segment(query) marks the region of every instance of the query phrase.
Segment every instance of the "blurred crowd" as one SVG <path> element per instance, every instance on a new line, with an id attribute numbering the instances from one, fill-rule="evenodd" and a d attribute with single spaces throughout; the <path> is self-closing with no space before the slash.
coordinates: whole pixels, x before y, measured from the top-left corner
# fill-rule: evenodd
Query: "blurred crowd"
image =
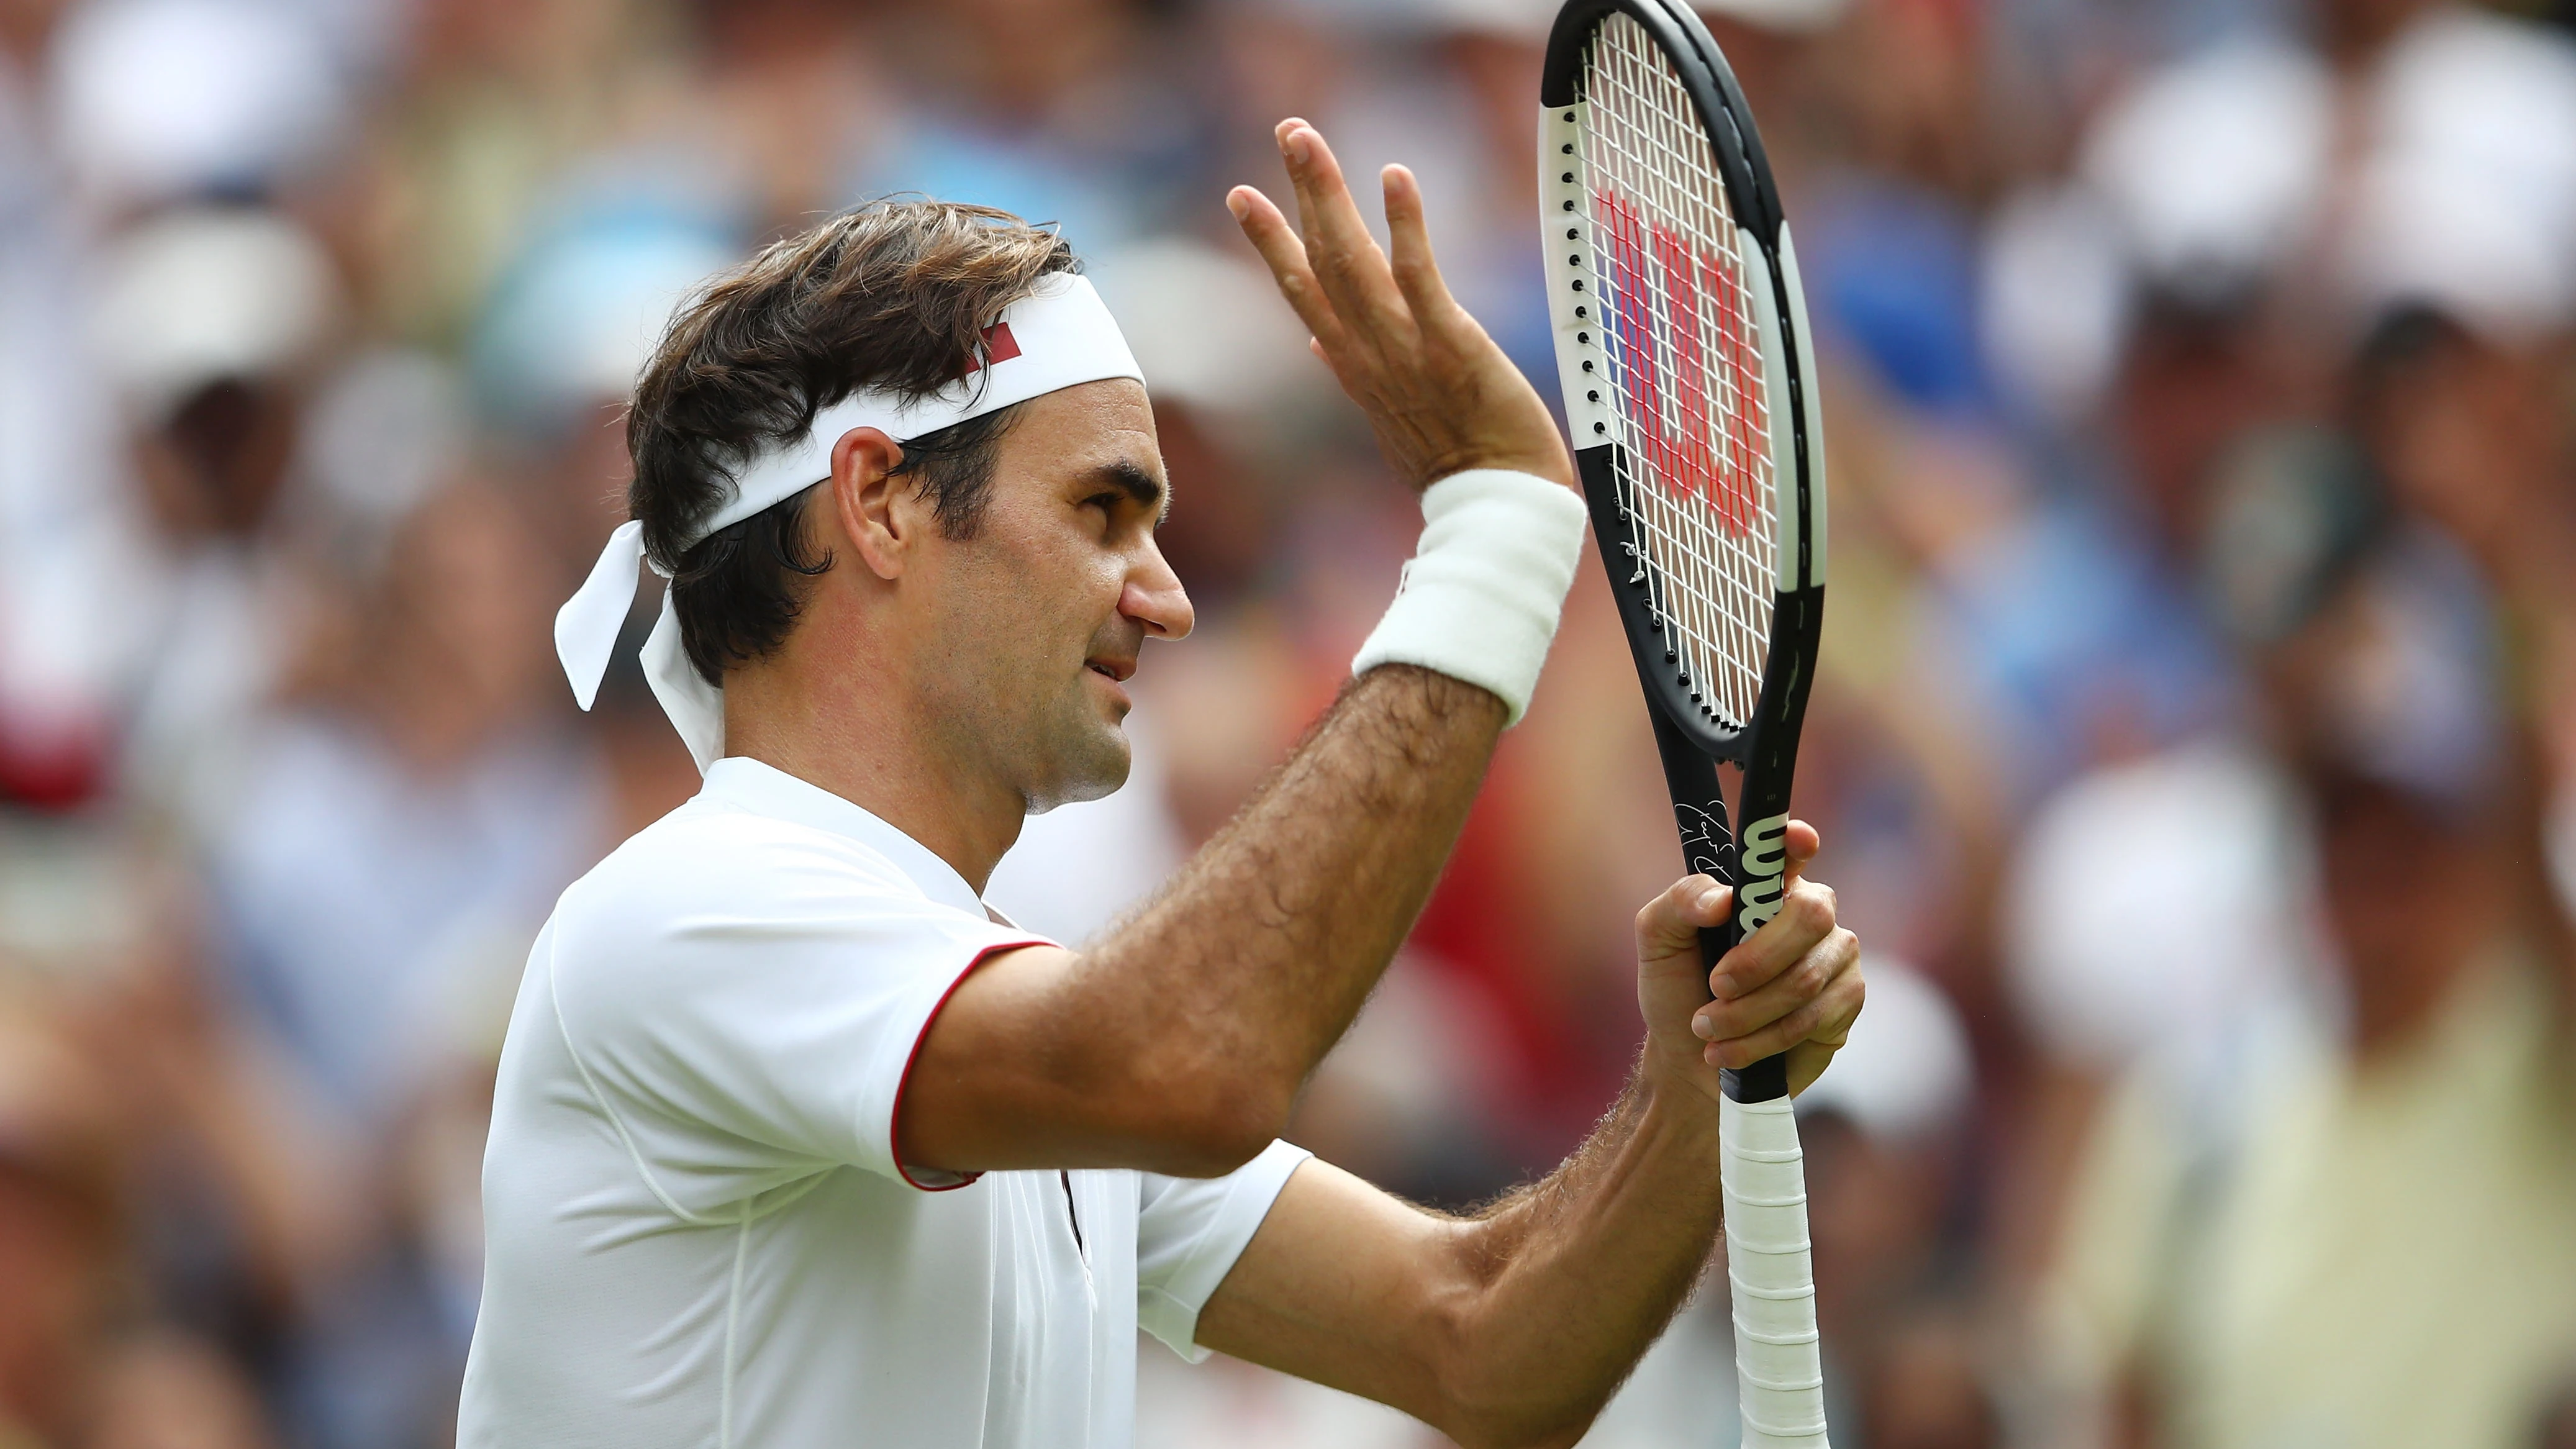
<path id="1" fill-rule="evenodd" d="M 748 249 L 866 196 L 913 190 L 1060 222 L 1132 337 L 1177 487 L 1166 546 L 1199 605 L 1198 636 L 1144 660 L 1130 788 L 1035 820 L 991 888 L 1003 909 L 1071 942 L 1101 927 L 1225 818 L 1336 689 L 1418 526 L 1222 211 L 1226 184 L 1276 182 L 1270 124 L 1313 118 L 1357 174 L 1412 163 L 1453 288 L 1553 397 L 1530 160 L 1543 0 L 0 0 L 0 1447 L 63 1449 L 401 1449 L 446 1443 L 478 1289 L 477 1173 L 495 1053 L 524 952 L 559 889 L 697 782 L 630 662 L 583 716 L 553 666 L 548 622 L 622 512 L 621 398 L 672 303 Z M 1718 0 L 1702 10 L 1739 72 L 1781 177 L 1824 346 L 1835 575 L 1796 799 L 1868 955 L 1872 1002 L 1840 1061 L 1802 1103 L 1835 1441 L 1846 1449 L 2561 1449 L 2576 1444 L 2576 55 L 2575 13 L 2413 0 Z M 1508 736 L 1454 863 L 1401 960 L 1300 1108 L 1297 1140 L 1417 1200 L 1462 1208 L 1556 1161 L 1612 1097 L 1636 1050 L 1630 916 L 1678 867 L 1653 747 L 1605 585 L 1586 573 L 1529 718 Z M 1139 1405 L 1145 1448 L 1435 1443 L 1395 1413 L 1219 1359 L 1196 1369 L 1149 1350 Z M 1723 1286 L 1688 1308 L 1586 1442 L 1641 1449 L 1736 1442 Z"/>

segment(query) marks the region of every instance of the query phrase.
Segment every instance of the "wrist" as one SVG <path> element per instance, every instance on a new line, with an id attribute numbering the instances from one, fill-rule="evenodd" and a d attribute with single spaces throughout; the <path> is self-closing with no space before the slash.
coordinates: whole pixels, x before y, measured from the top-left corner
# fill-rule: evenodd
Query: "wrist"
<path id="1" fill-rule="evenodd" d="M 1579 493 L 1570 457 L 1560 445 L 1554 452 L 1519 450 L 1492 450 L 1479 453 L 1464 452 L 1428 461 L 1410 476 L 1417 489 L 1424 492 L 1444 481 L 1465 474 L 1487 472 L 1505 472 L 1529 475 Z"/>
<path id="2" fill-rule="evenodd" d="M 1417 665 L 1488 690 L 1505 703 L 1507 725 L 1523 714 L 1557 626 L 1580 553 L 1586 511 L 1580 495 L 1542 476 L 1510 470 L 1478 469 L 1450 475 L 1433 484 L 1423 495 L 1425 527 L 1416 555 L 1406 564 L 1397 597 L 1352 664 L 1355 676 L 1389 662 Z"/>
<path id="3" fill-rule="evenodd" d="M 1646 1118 L 1704 1138 L 1712 1154 L 1716 1149 L 1723 1092 L 1716 1069 L 1705 1066 L 1695 1055 L 1684 1061 L 1671 1060 L 1649 1040 L 1638 1066 L 1634 1089 Z"/>

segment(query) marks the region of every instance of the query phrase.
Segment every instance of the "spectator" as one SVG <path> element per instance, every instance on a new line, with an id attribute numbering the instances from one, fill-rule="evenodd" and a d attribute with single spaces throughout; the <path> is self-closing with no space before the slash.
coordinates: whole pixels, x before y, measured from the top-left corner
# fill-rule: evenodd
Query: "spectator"
<path id="1" fill-rule="evenodd" d="M 311 378 L 334 332 L 341 295 L 330 261 L 307 232 L 277 212 L 253 208 L 202 208 L 163 213 L 125 233 L 109 258 L 100 299 L 96 343 L 133 424 L 132 467 L 149 523 L 145 551 L 113 582 L 111 619 L 120 615 L 131 679 L 124 756 L 132 790 L 184 816 L 216 808 L 256 711 L 296 665 L 308 617 L 303 576 L 281 546 L 278 502 L 288 489 Z"/>
<path id="2" fill-rule="evenodd" d="M 285 1386 L 298 1433 L 326 1446 L 406 1442 L 449 1413 L 473 1295 L 436 1272 L 473 1274 L 478 1265 L 423 1259 L 420 1218 L 393 1207 L 434 1208 L 445 1195 L 401 1174 L 420 1165 L 414 1135 L 442 1129 L 442 1113 L 489 1063 L 493 1031 L 536 925 L 556 893 L 600 850 L 608 801 L 594 761 L 562 732 L 551 703 L 543 621 L 550 575 L 521 511 L 483 484 L 461 480 L 428 498 L 399 531 L 371 597 L 346 682 L 267 720 L 246 753 L 234 801 L 207 830 L 203 849 L 229 987 L 253 1006 L 315 1111 L 342 1142 L 372 1212 L 365 1249 L 313 1294 L 289 1337 Z"/>
<path id="3" fill-rule="evenodd" d="M 2520 1445 L 2576 1341 L 2576 1155 L 2564 1130 L 2567 1023 L 2548 995 L 2555 927 L 2513 861 L 2536 850 L 2519 825 L 2473 581 L 2433 543 L 2399 534 L 2376 546 L 2263 661 L 2280 754 L 2316 835 L 2316 894 L 2332 1009 L 2265 1011 L 2250 981 L 2140 1069 L 2100 1121 L 2078 1181 L 2058 1277 L 2068 1332 L 2103 1373 L 2120 1442 L 2267 1444 L 2321 1436 L 2352 1444 Z"/>

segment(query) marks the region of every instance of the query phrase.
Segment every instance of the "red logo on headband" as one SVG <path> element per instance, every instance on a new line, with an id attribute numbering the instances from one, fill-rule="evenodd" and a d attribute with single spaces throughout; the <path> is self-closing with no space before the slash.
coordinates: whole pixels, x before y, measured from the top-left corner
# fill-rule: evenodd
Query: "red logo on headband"
<path id="1" fill-rule="evenodd" d="M 1021 355 L 1021 351 L 1007 322 L 998 322 L 982 333 L 983 357 L 968 374 L 985 366 L 1011 360 Z"/>

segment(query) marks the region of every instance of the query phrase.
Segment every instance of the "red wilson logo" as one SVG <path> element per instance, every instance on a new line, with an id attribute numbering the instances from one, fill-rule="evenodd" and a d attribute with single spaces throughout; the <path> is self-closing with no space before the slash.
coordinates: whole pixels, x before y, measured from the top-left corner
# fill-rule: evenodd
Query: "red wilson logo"
<path id="1" fill-rule="evenodd" d="M 1602 267 L 1613 375 L 1620 386 L 1633 468 L 1667 490 L 1708 500 L 1730 533 L 1745 533 L 1755 518 L 1760 469 L 1768 448 L 1767 421 L 1761 413 L 1765 366 L 1741 273 L 1731 257 L 1707 254 L 1675 230 L 1646 221 L 1637 204 L 1613 192 L 1599 191 L 1593 201 L 1607 233 Z"/>

